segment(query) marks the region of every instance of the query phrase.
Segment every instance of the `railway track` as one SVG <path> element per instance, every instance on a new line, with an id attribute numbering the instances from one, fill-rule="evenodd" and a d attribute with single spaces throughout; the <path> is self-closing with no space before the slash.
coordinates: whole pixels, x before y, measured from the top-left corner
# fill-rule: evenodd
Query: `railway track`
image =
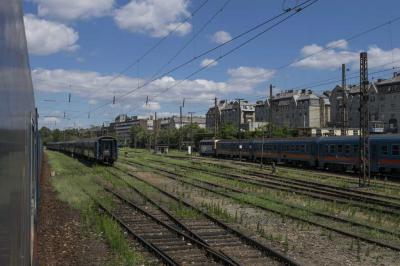
<path id="1" fill-rule="evenodd" d="M 322 200 L 337 202 L 345 204 L 349 204 L 374 211 L 381 212 L 393 215 L 400 215 L 400 204 L 386 200 L 385 198 L 380 198 L 373 193 L 374 197 L 368 194 L 362 194 L 363 190 L 359 195 L 355 192 L 352 193 L 347 191 L 339 191 L 340 188 L 325 188 L 324 185 L 308 184 L 304 184 L 300 182 L 288 180 L 282 180 L 282 178 L 277 176 L 267 176 L 263 175 L 252 177 L 249 174 L 245 176 L 243 175 L 232 174 L 225 172 L 213 171 L 209 169 L 205 170 L 198 167 L 188 166 L 176 163 L 160 161 L 153 159 L 148 160 L 161 164 L 169 164 L 183 168 L 214 175 L 225 179 L 238 180 L 249 184 L 261 186 L 266 188 L 279 190 L 287 192 L 295 192 L 298 194 L 303 195 Z M 372 204 L 375 206 L 367 205 L 367 204 Z"/>
<path id="2" fill-rule="evenodd" d="M 287 171 L 301 171 L 305 173 L 309 173 L 314 176 L 319 178 L 323 177 L 328 178 L 333 178 L 339 180 L 344 180 L 355 185 L 358 185 L 358 180 L 354 180 L 359 176 L 355 173 L 341 174 L 337 172 L 326 170 L 317 169 L 309 170 L 305 168 L 299 168 L 299 166 L 292 166 L 288 165 L 278 164 L 277 168 L 278 167 Z M 241 161 L 234 159 L 225 159 L 213 157 L 194 157 L 182 156 L 168 155 L 165 157 L 182 160 L 182 159 L 191 160 L 203 161 L 208 162 L 212 161 L 213 164 L 217 164 L 218 161 L 218 166 L 224 165 L 225 162 L 230 164 L 234 163 L 236 167 L 238 165 L 248 167 L 253 167 L 258 165 L 256 163 Z M 387 186 L 385 179 L 392 181 L 390 185 L 400 189 L 400 184 L 398 181 L 400 177 L 386 174 L 387 175 L 377 175 L 378 179 L 373 181 L 373 185 L 377 187 L 386 188 Z"/>
<path id="3" fill-rule="evenodd" d="M 318 211 L 315 211 L 302 207 L 286 203 L 266 197 L 261 195 L 256 196 L 260 198 L 278 204 L 282 205 L 289 208 L 304 211 L 320 217 L 326 218 L 337 221 L 354 226 L 362 227 L 366 229 L 373 230 L 381 233 L 395 236 L 400 238 L 400 233 L 395 232 L 387 230 L 383 228 L 375 227 L 365 224 L 350 220 L 331 215 L 326 214 Z M 243 190 L 209 182 L 202 180 L 196 179 L 196 181 L 218 188 L 220 188 L 236 193 L 245 194 L 249 192 Z M 168 171 L 168 175 L 173 173 Z"/>
<path id="4" fill-rule="evenodd" d="M 244 174 L 255 176 L 263 178 L 272 178 L 275 180 L 281 180 L 285 182 L 290 182 L 294 184 L 304 184 L 310 187 L 315 187 L 325 189 L 328 191 L 334 190 L 347 191 L 345 192 L 355 193 L 368 196 L 380 198 L 386 200 L 393 200 L 400 201 L 400 197 L 385 195 L 364 191 L 348 188 L 341 187 L 328 184 L 326 184 L 295 178 L 291 178 L 283 176 L 275 175 L 263 172 L 251 170 L 246 169 Z M 214 163 L 207 163 L 211 166 L 222 168 L 229 170 L 240 170 L 238 168 L 222 164 Z M 201 164 L 198 162 L 194 162 L 192 163 Z M 311 173 L 314 171 L 307 171 Z"/>
<path id="5" fill-rule="evenodd" d="M 309 219 L 300 217 L 293 215 L 288 212 L 284 212 L 271 208 L 266 207 L 260 204 L 255 203 L 244 199 L 244 202 L 252 206 L 268 211 L 276 213 L 282 215 L 286 216 L 295 220 L 299 220 L 310 224 L 316 226 L 356 239 L 379 246 L 391 249 L 395 251 L 400 251 L 400 247 L 396 245 L 389 243 L 383 242 L 379 240 L 363 236 L 347 231 L 328 225 L 309 220 Z M 189 182 L 183 179 L 185 177 L 167 170 L 156 167 L 149 167 L 153 169 L 161 175 L 172 179 L 185 184 L 217 194 L 235 200 L 239 199 L 231 194 L 227 192 L 221 190 L 221 188 L 224 189 L 224 187 L 219 185 L 213 184 L 207 184 L 203 181 L 199 182 L 207 185 L 200 185 Z M 141 167 L 148 167 L 150 166 L 134 162 Z M 377 231 L 379 231 L 379 228 L 373 228 Z M 132 176 L 132 174 L 125 172 L 125 173 Z M 383 230 L 390 234 L 391 232 Z M 237 193 L 243 193 L 238 191 L 237 191 Z"/>
<path id="6" fill-rule="evenodd" d="M 208 246 L 176 228 L 176 223 L 173 222 L 165 215 L 153 208 L 146 208 L 146 206 L 141 206 L 129 200 L 122 195 L 108 188 L 103 188 L 109 193 L 113 195 L 113 208 L 111 210 L 97 200 L 96 202 L 101 209 L 108 214 L 122 226 L 125 230 L 159 258 L 161 259 L 164 264 L 169 265 L 239 265 L 224 255 L 221 254 Z"/>
<path id="7" fill-rule="evenodd" d="M 288 257 L 248 237 L 224 223 L 210 216 L 194 206 L 178 198 L 173 195 L 161 190 L 153 185 L 146 183 L 156 189 L 169 199 L 177 203 L 183 203 L 186 207 L 192 209 L 201 216 L 194 218 L 177 218 L 154 200 L 125 180 L 109 170 L 112 175 L 121 180 L 140 197 L 151 204 L 151 208 L 147 205 L 148 210 L 150 208 L 154 216 L 161 217 L 165 221 L 179 228 L 185 233 L 193 238 L 213 252 L 212 255 L 217 253 L 219 261 L 226 265 L 300 265 Z M 124 171 L 123 170 L 115 168 L 120 171 Z M 135 175 L 129 175 L 135 178 Z M 139 178 L 142 182 L 146 182 Z"/>

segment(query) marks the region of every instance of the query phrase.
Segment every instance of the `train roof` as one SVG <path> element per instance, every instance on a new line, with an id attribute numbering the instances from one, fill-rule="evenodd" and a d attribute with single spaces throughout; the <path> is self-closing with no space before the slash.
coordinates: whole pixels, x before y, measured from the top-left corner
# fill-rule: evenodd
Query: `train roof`
<path id="1" fill-rule="evenodd" d="M 114 137 L 110 136 L 100 136 L 102 137 L 88 138 L 84 138 L 75 140 L 67 141 L 53 142 L 49 142 L 48 145 L 63 144 L 75 143 L 82 142 L 95 142 L 104 139 L 108 139 L 117 140 Z"/>
<path id="2" fill-rule="evenodd" d="M 369 138 L 371 139 L 376 140 L 389 140 L 400 139 L 400 134 L 381 134 L 383 135 L 375 134 L 377 135 L 373 135 Z"/>

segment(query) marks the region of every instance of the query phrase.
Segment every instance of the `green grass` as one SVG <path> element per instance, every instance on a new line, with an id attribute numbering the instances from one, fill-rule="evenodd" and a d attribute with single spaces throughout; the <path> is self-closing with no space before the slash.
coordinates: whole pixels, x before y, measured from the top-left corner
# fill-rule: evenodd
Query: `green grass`
<path id="1" fill-rule="evenodd" d="M 315 211 L 350 219 L 354 221 L 371 225 L 385 228 L 390 231 L 397 231 L 400 220 L 398 216 L 385 215 L 379 212 L 372 211 L 355 206 L 351 204 L 345 204 L 314 199 L 303 195 L 297 195 L 293 193 L 265 188 L 250 184 L 241 181 L 218 177 L 195 170 L 188 171 L 183 168 L 185 166 L 189 166 L 193 163 L 190 161 L 178 161 L 159 156 L 156 157 L 147 155 L 149 156 L 142 157 L 140 161 L 145 162 L 150 165 L 155 163 L 147 161 L 145 160 L 150 159 L 160 161 L 163 168 L 175 171 L 177 173 L 185 175 L 192 181 L 197 180 L 210 182 L 219 185 L 227 186 L 233 188 L 238 188 L 245 191 L 247 193 L 255 195 L 263 199 L 277 201 L 294 206 L 307 209 L 311 211 Z M 207 163 L 201 166 L 203 170 L 210 168 Z M 211 171 L 217 170 L 213 167 L 212 167 Z M 169 166 L 168 163 L 174 164 Z M 133 159 L 138 161 L 138 158 Z M 217 172 L 221 172 L 219 169 Z"/>
<path id="2" fill-rule="evenodd" d="M 235 180 L 228 180 L 218 177 L 212 176 L 212 174 L 206 174 L 193 170 L 186 170 L 178 166 L 186 164 L 183 162 L 173 162 L 179 165 L 164 165 L 163 161 L 155 166 L 159 168 L 161 163 L 162 168 L 172 170 L 179 174 L 183 175 L 186 181 L 194 184 L 198 181 L 205 181 L 220 185 L 228 185 L 228 187 L 237 187 L 250 189 L 247 194 L 228 192 L 218 188 L 214 190 L 231 195 L 233 199 L 243 204 L 250 204 L 256 206 L 264 207 L 274 211 L 282 215 L 283 219 L 287 216 L 293 215 L 306 220 L 323 224 L 328 226 L 339 227 L 343 230 L 352 232 L 372 238 L 376 239 L 380 239 L 392 242 L 399 243 L 399 239 L 390 235 L 384 234 L 365 228 L 355 227 L 345 224 L 338 223 L 328 219 L 316 216 L 306 210 L 317 210 L 321 212 L 336 215 L 340 213 L 347 213 L 349 219 L 356 221 L 355 216 L 357 209 L 351 206 L 346 206 L 342 204 L 330 203 L 313 200 L 309 198 L 303 197 L 302 201 L 294 203 L 305 210 L 293 209 L 278 202 L 289 202 L 295 195 L 284 192 L 269 193 L 270 191 L 262 194 L 252 192 L 252 185 L 242 184 Z M 208 212 L 212 213 L 224 219 L 225 211 L 221 206 L 210 206 L 205 206 Z M 147 161 L 152 156 L 144 156 L 131 160 L 144 162 L 150 167 L 156 163 Z M 369 216 L 370 220 L 372 216 L 371 212 Z M 161 161 L 167 160 L 163 158 Z M 383 214 L 376 214 L 381 216 Z M 392 228 L 388 230 L 394 230 Z"/>
<path id="3" fill-rule="evenodd" d="M 88 167 L 76 160 L 65 155 L 55 152 L 47 151 L 50 166 L 52 171 L 55 171 L 55 175 L 51 178 L 51 182 L 56 191 L 59 199 L 66 202 L 74 208 L 78 209 L 81 213 L 84 220 L 83 233 L 94 232 L 98 235 L 101 235 L 111 249 L 111 258 L 110 265 L 141 265 L 146 264 L 141 252 L 130 247 L 119 225 L 108 216 L 99 214 L 93 205 L 93 203 L 88 194 L 98 199 L 108 208 L 112 208 L 112 202 L 111 198 L 102 193 L 101 188 L 96 182 L 99 175 L 107 174 L 103 166 Z"/>

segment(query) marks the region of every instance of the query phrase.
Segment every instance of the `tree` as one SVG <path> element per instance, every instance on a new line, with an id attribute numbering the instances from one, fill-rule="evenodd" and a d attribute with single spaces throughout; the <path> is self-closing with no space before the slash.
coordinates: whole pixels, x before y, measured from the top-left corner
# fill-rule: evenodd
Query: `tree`
<path id="1" fill-rule="evenodd" d="M 224 139 L 236 139 L 237 135 L 238 129 L 236 126 L 231 123 L 226 123 L 220 127 L 219 132 L 218 134 L 219 138 Z"/>
<path id="2" fill-rule="evenodd" d="M 145 129 L 139 126 L 133 126 L 132 125 L 130 135 L 131 133 L 131 147 L 137 148 L 138 147 L 144 148 L 149 141 L 150 133 Z"/>
<path id="3" fill-rule="evenodd" d="M 45 127 L 42 127 L 39 131 L 39 133 L 44 144 L 45 144 L 52 141 L 52 132 L 49 128 Z"/>

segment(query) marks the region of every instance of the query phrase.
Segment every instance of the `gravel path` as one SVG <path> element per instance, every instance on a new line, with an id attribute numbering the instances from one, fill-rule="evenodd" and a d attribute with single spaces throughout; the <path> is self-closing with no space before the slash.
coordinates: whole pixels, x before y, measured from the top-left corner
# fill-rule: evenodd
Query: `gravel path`
<path id="1" fill-rule="evenodd" d="M 41 195 L 40 202 L 40 207 L 38 215 L 38 222 L 36 248 L 36 259 L 39 265 L 106 265 L 110 255 L 107 245 L 101 239 L 93 233 L 88 233 L 82 229 L 82 219 L 78 210 L 73 209 L 66 203 L 59 200 L 50 182 L 50 172 L 46 156 L 43 165 L 43 171 L 40 182 Z"/>

